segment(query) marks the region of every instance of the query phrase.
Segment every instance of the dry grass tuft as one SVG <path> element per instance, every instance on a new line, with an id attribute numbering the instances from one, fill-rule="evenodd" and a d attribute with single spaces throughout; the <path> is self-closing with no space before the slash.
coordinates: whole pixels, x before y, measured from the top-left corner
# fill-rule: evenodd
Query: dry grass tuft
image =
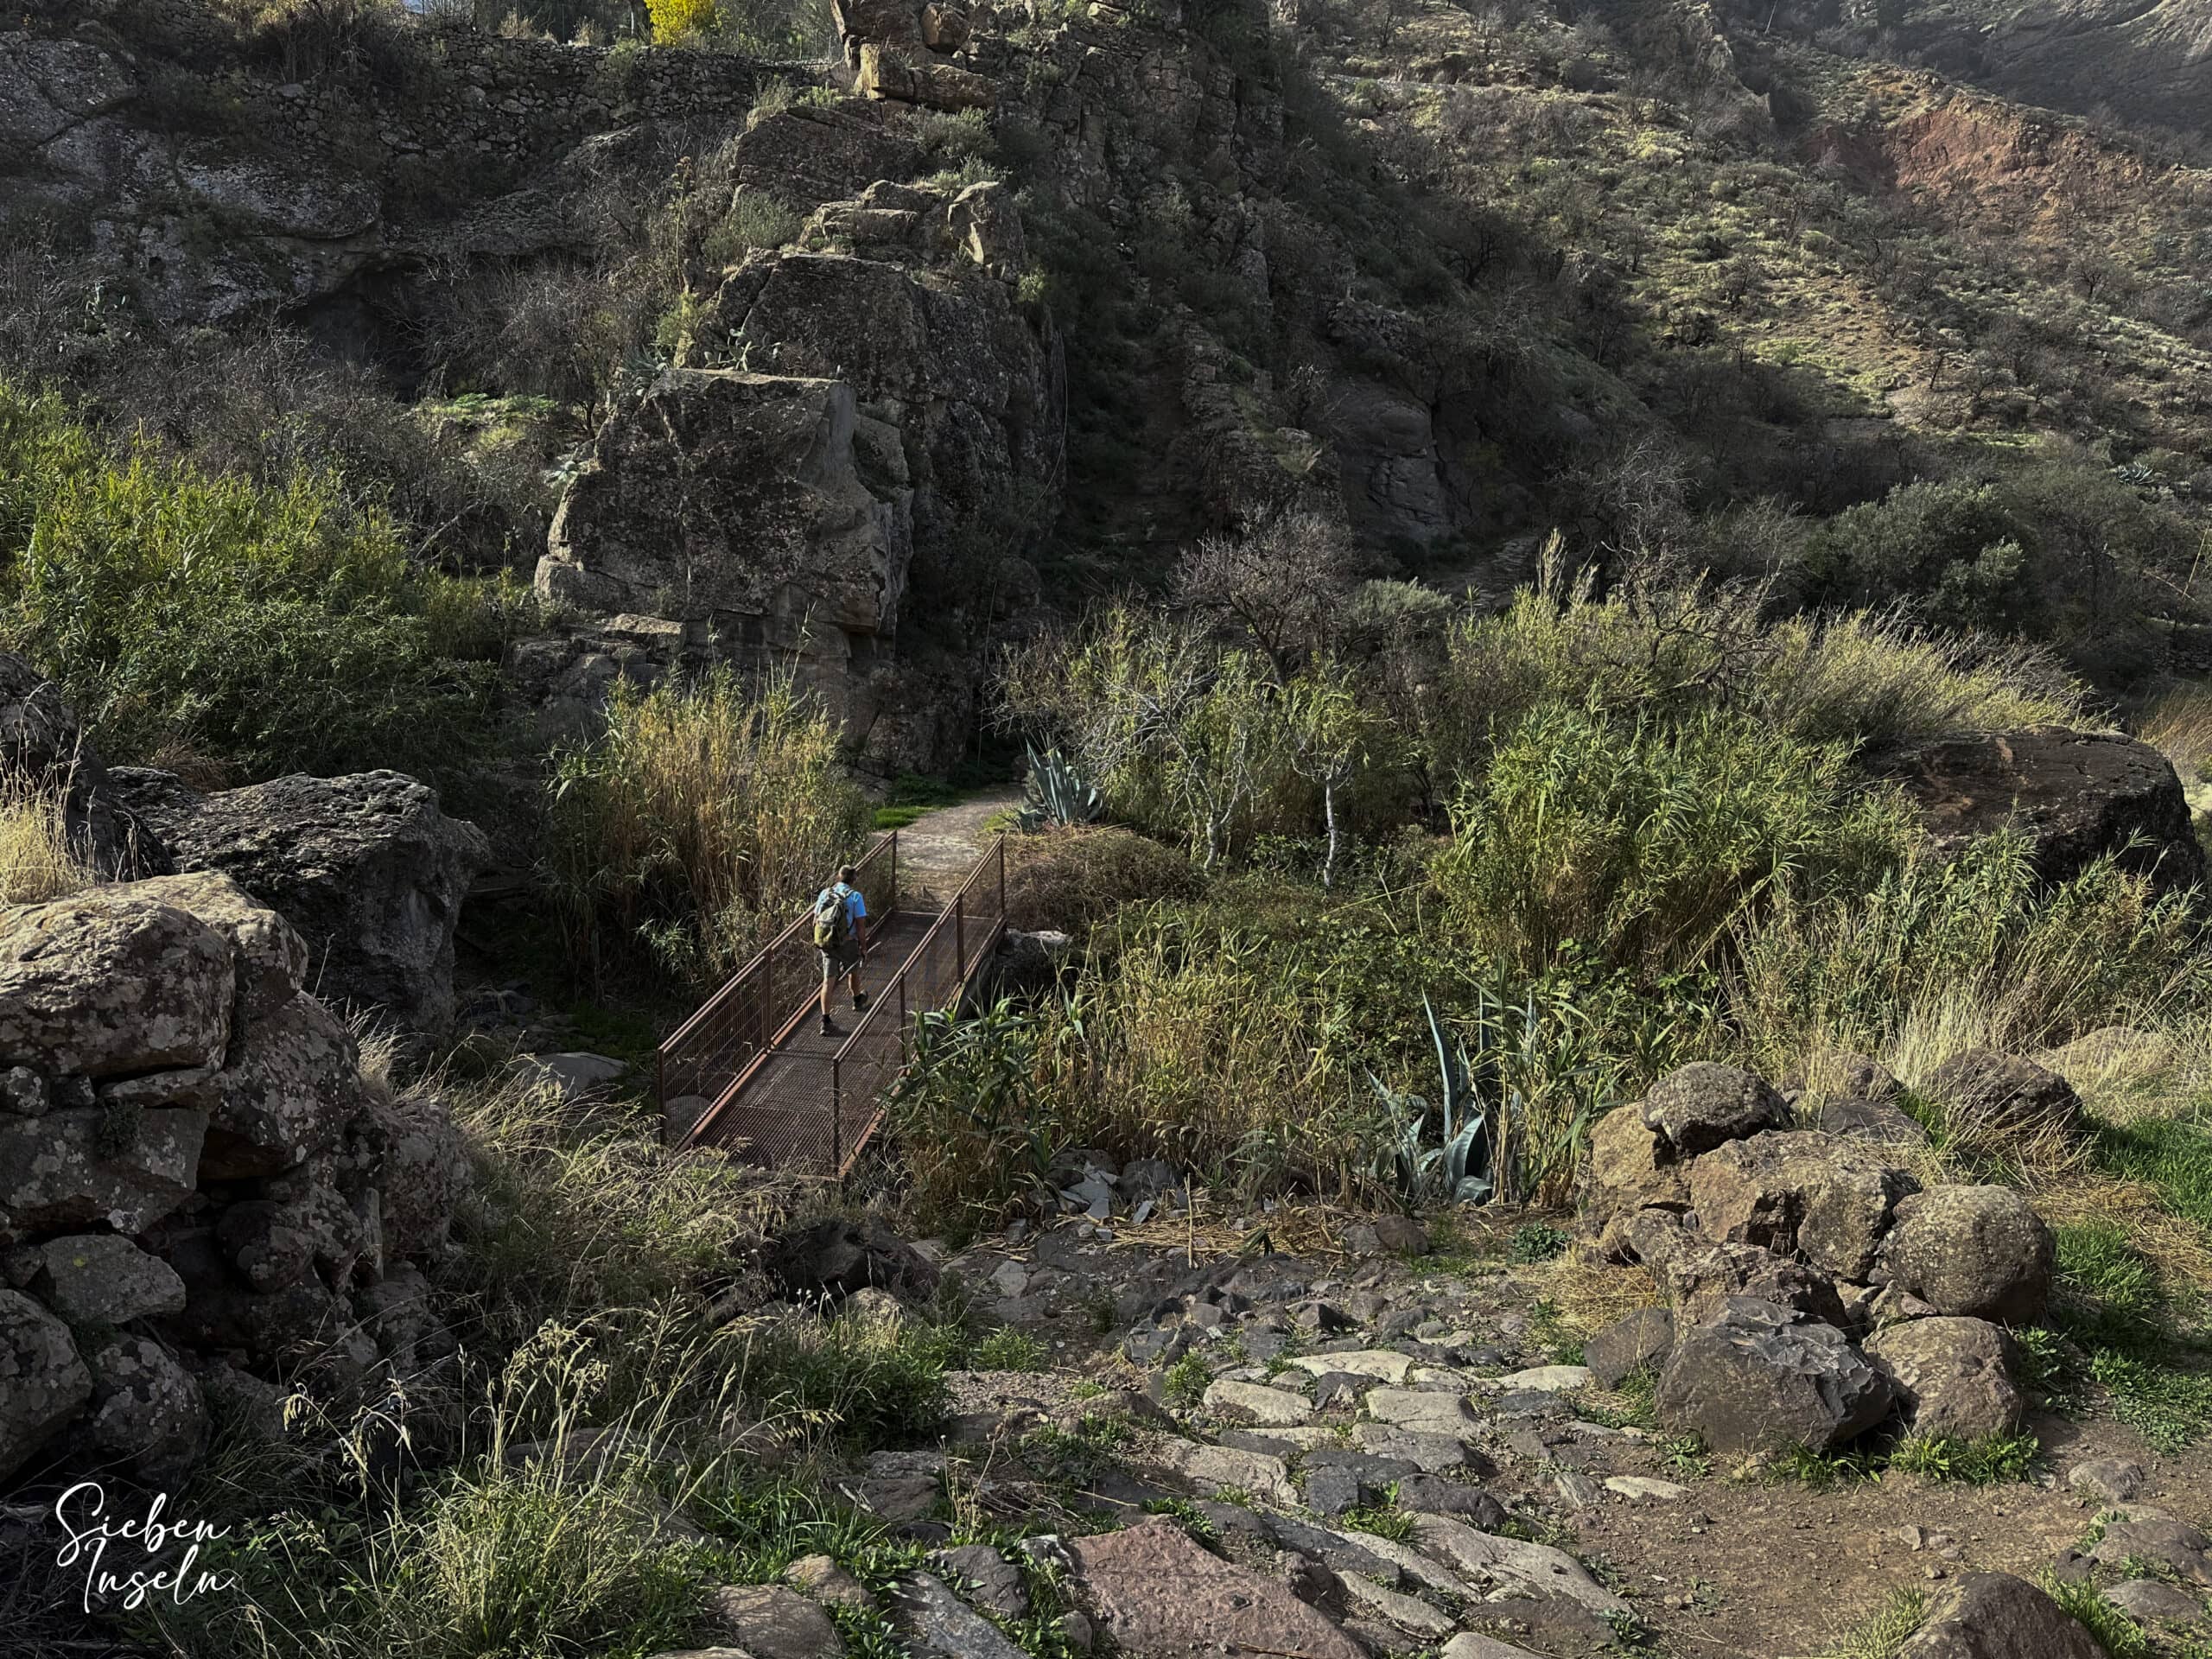
<path id="1" fill-rule="evenodd" d="M 1545 1295 L 1556 1307 L 1561 1326 L 1583 1336 L 1596 1335 L 1635 1310 L 1666 1300 L 1655 1287 L 1650 1272 L 1643 1268 L 1616 1266 L 1571 1248 L 1548 1262 L 1529 1270 L 1542 1286 Z"/>
<path id="2" fill-rule="evenodd" d="M 2149 709 L 2138 723 L 2138 736 L 2168 757 L 2186 785 L 2203 779 L 2208 764 L 2212 764 L 2212 691 L 2193 687 L 2172 692 Z"/>
<path id="3" fill-rule="evenodd" d="M 97 874 L 73 852 L 67 832 L 61 796 L 16 785 L 0 784 L 0 904 L 34 904 L 61 897 L 94 884 Z"/>

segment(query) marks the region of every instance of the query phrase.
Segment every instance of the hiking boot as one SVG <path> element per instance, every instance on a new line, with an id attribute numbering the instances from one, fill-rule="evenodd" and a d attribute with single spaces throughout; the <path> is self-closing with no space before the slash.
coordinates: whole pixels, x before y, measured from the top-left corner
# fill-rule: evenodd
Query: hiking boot
<path id="1" fill-rule="evenodd" d="M 868 1006 L 868 996 L 865 991 L 854 993 L 852 1006 L 855 1010 L 864 1010 Z"/>
<path id="2" fill-rule="evenodd" d="M 840 1029 L 832 1020 L 829 1015 L 825 1014 L 821 1017 L 820 1025 L 820 1033 L 826 1036 L 840 1034 Z"/>

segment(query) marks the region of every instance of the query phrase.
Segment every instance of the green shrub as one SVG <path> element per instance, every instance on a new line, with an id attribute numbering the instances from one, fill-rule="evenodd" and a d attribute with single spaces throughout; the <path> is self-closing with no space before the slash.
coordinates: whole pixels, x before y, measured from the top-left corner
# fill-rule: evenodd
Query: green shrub
<path id="1" fill-rule="evenodd" d="M 1124 829 L 1110 826 L 1059 826 L 1010 841 L 1007 856 L 1007 906 L 1009 925 L 1027 931 L 1066 931 L 1079 939 L 1126 906 L 1149 900 L 1192 898 L 1200 888 L 1200 878 L 1186 857 L 1177 850 Z"/>
<path id="2" fill-rule="evenodd" d="M 1925 1593 L 1916 1589 L 1901 1589 L 1892 1592 L 1879 1609 L 1845 1630 L 1822 1659 L 1896 1659 L 1897 1654 L 1925 1620 L 1928 1609 Z"/>
<path id="3" fill-rule="evenodd" d="M 847 1313 L 827 1322 L 804 1316 L 752 1325 L 741 1331 L 733 1367 L 736 1389 L 755 1415 L 829 1436 L 853 1451 L 907 1444 L 932 1435 L 941 1423 L 950 1401 L 944 1373 L 957 1353 L 961 1339 L 957 1330 L 908 1319 L 878 1319 L 861 1313 Z"/>
<path id="4" fill-rule="evenodd" d="M 1974 1045 L 2034 1049 L 2107 1024 L 2152 1019 L 2192 995 L 2200 978 L 2190 952 L 2191 918 L 2183 902 L 2156 898 L 2146 883 L 2102 860 L 2053 892 L 2038 883 L 2022 837 L 1987 836 L 1948 859 L 1914 859 L 1887 872 L 1866 889 L 1808 898 L 1789 893 L 1765 915 L 1738 925 L 1741 966 L 1737 1018 L 1747 1047 L 1763 1063 L 1787 1067 L 1816 1043 L 1896 1054 L 1908 1076 Z"/>
<path id="5" fill-rule="evenodd" d="M 1734 927 L 1794 894 L 1863 888 L 1902 856 L 1910 841 L 1905 809 L 1889 798 L 1847 791 L 1842 748 L 1793 742 L 1743 717 L 1704 710 L 1675 725 L 1616 722 L 1590 709 L 1553 706 L 1532 711 L 1500 746 L 1482 783 L 1465 791 L 1454 812 L 1454 843 L 1437 859 L 1434 876 L 1458 925 L 1483 949 L 1537 971 L 1573 943 L 1615 964 L 1675 969 L 1704 962 Z"/>
<path id="6" fill-rule="evenodd" d="M 22 654 L 62 683 L 110 760 L 149 760 L 166 751 L 201 754 L 256 778 L 297 770 L 326 774 L 383 766 L 451 776 L 485 741 L 496 666 L 456 654 L 495 655 L 507 602 L 496 587 L 435 576 L 414 568 L 386 518 L 349 505 L 334 479 L 300 470 L 276 486 L 207 474 L 132 445 L 118 458 L 51 396 L 33 396 L 0 379 L 0 646 Z"/>
<path id="7" fill-rule="evenodd" d="M 600 739 L 560 756 L 550 786 L 548 857 L 559 911 L 577 961 L 600 963 L 608 945 L 645 944 L 665 970 L 702 982 L 733 971 L 800 906 L 861 841 L 868 818 L 868 804 L 839 768 L 839 736 L 830 717 L 784 675 L 750 688 L 721 668 L 694 682 L 666 681 L 645 692 L 618 686 Z"/>
<path id="8" fill-rule="evenodd" d="M 1038 1371 L 1048 1369 L 1051 1357 L 1049 1347 L 1040 1339 L 1010 1326 L 994 1331 L 976 1346 L 969 1357 L 970 1368 L 982 1370 Z"/>
<path id="9" fill-rule="evenodd" d="M 1604 599 L 1594 598 L 1588 578 L 1570 582 L 1550 569 L 1500 614 L 1465 620 L 1449 630 L 1433 662 L 1414 656 L 1421 678 L 1403 694 L 1405 722 L 1415 730 L 1438 780 L 1446 786 L 1482 774 L 1493 746 L 1540 706 L 1560 705 L 1675 721 L 1707 709 L 1733 709 L 1804 741 L 1875 742 L 1966 728 L 1995 729 L 2081 718 L 2081 690 L 2033 652 L 2010 642 L 2001 651 L 1916 630 L 1887 613 L 1771 619 L 1761 590 L 1628 584 Z"/>
<path id="10" fill-rule="evenodd" d="M 2151 1659 L 2155 1650 L 2145 1631 L 2126 1612 L 2106 1598 L 2101 1590 L 2093 1583 L 2064 1581 L 2046 1572 L 2040 1577 L 2041 1586 L 2063 1611 L 2082 1626 L 2109 1659 Z"/>

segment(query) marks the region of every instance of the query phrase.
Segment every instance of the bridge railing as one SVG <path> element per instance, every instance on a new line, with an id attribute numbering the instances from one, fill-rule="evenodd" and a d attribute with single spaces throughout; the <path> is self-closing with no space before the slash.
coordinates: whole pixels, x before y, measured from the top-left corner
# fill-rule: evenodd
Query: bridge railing
<path id="1" fill-rule="evenodd" d="M 657 1096 L 664 1110 L 671 1102 L 696 1096 L 709 1103 L 697 1122 L 710 1115 L 735 1081 L 807 1011 L 819 994 L 821 969 L 811 932 L 812 910 L 810 905 L 659 1046 L 657 1059 Z M 899 909 L 898 835 L 895 830 L 879 839 L 856 865 L 857 887 L 874 899 L 871 916 L 887 920 Z"/>
<path id="2" fill-rule="evenodd" d="M 842 1179 L 883 1119 L 882 1097 L 912 1058 L 918 1014 L 956 1006 L 976 971 L 998 943 L 1006 927 L 1006 836 L 1001 834 L 981 855 L 963 882 L 887 982 L 871 988 L 870 1006 L 834 1052 L 806 1052 L 775 1046 L 758 1057 L 695 1127 L 687 1142 L 743 1143 L 743 1156 L 769 1167 Z"/>

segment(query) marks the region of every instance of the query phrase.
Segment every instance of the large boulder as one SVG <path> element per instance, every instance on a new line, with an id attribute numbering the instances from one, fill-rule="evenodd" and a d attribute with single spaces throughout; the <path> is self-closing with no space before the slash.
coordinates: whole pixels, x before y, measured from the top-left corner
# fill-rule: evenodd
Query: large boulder
<path id="1" fill-rule="evenodd" d="M 1695 1158 L 1727 1142 L 1790 1125 L 1790 1112 L 1781 1095 L 1763 1079 L 1738 1067 L 1700 1061 L 1682 1067 L 1652 1084 L 1643 1103 L 1643 1122 L 1660 1137 L 1677 1160 Z"/>
<path id="2" fill-rule="evenodd" d="M 377 772 L 327 779 L 296 776 L 200 797 L 164 773 L 119 768 L 114 775 L 124 798 L 168 843 L 180 871 L 218 870 L 292 925 L 306 943 L 306 984 L 326 1001 L 377 1014 L 415 1032 L 441 1033 L 454 1018 L 453 939 L 463 898 L 474 876 L 491 863 L 489 842 L 474 825 L 444 816 L 432 788 L 401 773 Z M 268 990 L 284 969 L 271 966 Z"/>
<path id="3" fill-rule="evenodd" d="M 47 679 L 20 658 L 0 652 L 0 783 L 55 793 L 61 800 L 65 831 L 73 851 L 101 877 L 110 879 L 155 873 L 168 867 L 168 854 L 156 836 L 116 801 L 99 754 L 83 733 L 77 715 L 58 684 Z"/>
<path id="4" fill-rule="evenodd" d="M 1646 1207 L 1680 1212 L 1689 1206 L 1688 1187 L 1684 1169 L 1669 1157 L 1662 1137 L 1646 1126 L 1642 1107 L 1628 1104 L 1606 1114 L 1593 1126 L 1582 1204 L 1586 1223 L 1594 1232 L 1618 1217 L 1624 1218 Z"/>
<path id="5" fill-rule="evenodd" d="M 1681 1335 L 1662 1373 L 1654 1401 L 1658 1418 L 1671 1431 L 1696 1433 L 1714 1450 L 1734 1452 L 1771 1451 L 1802 1446 L 1825 1452 L 1850 1440 L 1885 1417 L 1892 1399 L 1890 1382 L 1833 1326 L 1809 1320 L 1799 1312 L 1738 1296 L 1726 1300 L 1717 1318 Z"/>
<path id="6" fill-rule="evenodd" d="M 140 880 L 130 887 L 131 893 L 167 904 L 194 916 L 226 937 L 232 950 L 238 995 L 233 1027 L 263 1016 L 289 1002 L 302 987 L 308 963 L 308 947 L 297 931 L 282 916 L 239 887 L 230 876 L 210 869 Z"/>
<path id="7" fill-rule="evenodd" d="M 2176 891 L 2203 882 L 2205 857 L 2194 836 L 2187 797 L 2171 764 L 2152 747 L 2126 736 L 2045 727 L 2011 732 L 1953 734 L 1905 745 L 1880 763 L 1914 801 L 1939 850 L 1961 848 L 1976 836 L 2012 826 L 2028 837 L 2036 873 L 2047 881 L 2064 880 L 2107 853 L 2124 868 L 2146 875 L 2163 890 Z"/>
<path id="8" fill-rule="evenodd" d="M 2051 1284 L 2055 1251 L 2053 1234 L 2018 1192 L 1999 1186 L 1944 1185 L 1909 1196 L 1899 1202 L 1876 1268 L 1877 1281 L 1928 1305 L 1940 1314 L 1966 1316 L 2008 1323 L 2031 1322 L 2044 1313 Z"/>
<path id="9" fill-rule="evenodd" d="M 1972 1049 L 1955 1056 L 1933 1071 L 1923 1083 L 1923 1092 L 1942 1107 L 1953 1126 L 1980 1135 L 2012 1135 L 2027 1137 L 2053 1133 L 2069 1135 L 2079 1128 L 2082 1103 L 2067 1079 L 2028 1060 L 1986 1049 Z"/>
<path id="10" fill-rule="evenodd" d="M 0 910 L 0 1069 L 24 1065 L 51 1077 L 103 1077 L 220 1065 L 229 1039 L 235 983 L 231 948 L 224 936 L 186 912 L 123 886 L 93 888 L 50 903 Z"/>
<path id="11" fill-rule="evenodd" d="M 90 1398 L 92 1382 L 65 1324 L 26 1295 L 0 1288 L 0 1482 L 10 1478 L 54 1439 Z"/>
<path id="12" fill-rule="evenodd" d="M 1847 1281 L 1864 1281 L 1872 1266 L 1898 1200 L 1919 1187 L 1914 1177 L 1889 1165 L 1877 1151 L 1860 1142 L 1815 1132 L 1767 1132 L 1724 1144 L 1695 1160 L 1689 1172 L 1690 1194 L 1700 1231 L 1720 1242 L 1758 1245 L 1783 1256 L 1802 1255 L 1814 1266 Z"/>
<path id="13" fill-rule="evenodd" d="M 1137 1659 L 1167 1659 L 1218 1648 L 1306 1656 L 1306 1659 L 1364 1659 L 1365 1650 L 1323 1614 L 1303 1603 L 1287 1586 L 1209 1553 L 1169 1521 L 1154 1518 L 1124 1529 L 1074 1540 L 1070 1544 L 1077 1585 L 1115 1652 Z"/>
<path id="14" fill-rule="evenodd" d="M 443 1101 L 435 1095 L 417 1093 L 397 1096 L 372 1092 L 369 1116 L 382 1146 L 380 1215 L 384 1248 L 388 1258 L 434 1257 L 444 1254 L 455 1208 L 470 1184 L 472 1170 L 466 1143 Z"/>
<path id="15" fill-rule="evenodd" d="M 2102 1659 L 2105 1650 L 2082 1627 L 2039 1589 L 2012 1575 L 1984 1573 L 1970 1574 L 1933 1596 L 1922 1627 L 1897 1650 L 1897 1659 Z"/>
<path id="16" fill-rule="evenodd" d="M 869 1288 L 887 1290 L 898 1296 L 925 1298 L 936 1290 L 938 1272 L 923 1255 L 881 1224 L 831 1218 L 799 1229 L 772 1242 L 763 1250 L 763 1265 L 781 1290 L 796 1297 L 840 1298 Z"/>
<path id="17" fill-rule="evenodd" d="M 1972 1440 L 2012 1433 L 2020 1426 L 2026 1402 L 2012 1377 L 2012 1344 L 2002 1328 L 1979 1319 L 1936 1316 L 1889 1326 L 1866 1340 L 1863 1351 L 1887 1372 L 1912 1430 L 1922 1436 Z"/>
<path id="18" fill-rule="evenodd" d="M 202 1156 L 203 1177 L 226 1180 L 276 1175 L 334 1147 L 348 1125 L 368 1111 L 369 1099 L 359 1075 L 359 1046 L 350 1030 L 313 996 L 300 994 L 243 1027 L 234 1059 L 215 1078 L 217 1097 Z"/>
<path id="19" fill-rule="evenodd" d="M 1614 1389 L 1637 1371 L 1658 1367 L 1672 1349 L 1676 1323 L 1669 1308 L 1652 1306 L 1635 1310 L 1588 1340 L 1585 1347 L 1584 1362 L 1601 1386 Z"/>

